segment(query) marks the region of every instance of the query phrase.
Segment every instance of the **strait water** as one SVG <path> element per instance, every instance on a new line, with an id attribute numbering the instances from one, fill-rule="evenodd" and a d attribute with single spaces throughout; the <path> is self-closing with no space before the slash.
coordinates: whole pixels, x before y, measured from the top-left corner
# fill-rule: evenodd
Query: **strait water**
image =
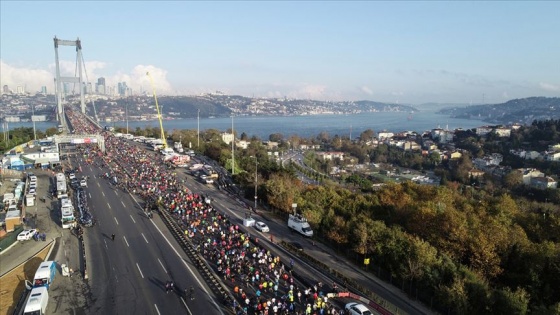
<path id="1" fill-rule="evenodd" d="M 294 135 L 307 138 L 316 136 L 323 131 L 328 133 L 331 137 L 336 135 L 343 136 L 349 136 L 353 139 L 358 137 L 364 130 L 371 129 L 377 133 L 384 130 L 392 132 L 398 132 L 407 130 L 421 132 L 437 128 L 447 128 L 451 130 L 459 128 L 468 129 L 481 126 L 486 123 L 478 120 L 460 119 L 438 114 L 434 111 L 424 110 L 411 115 L 403 112 L 391 112 L 369 113 L 346 115 L 281 116 L 268 116 L 250 117 L 246 116 L 234 117 L 233 126 L 237 134 L 246 133 L 249 137 L 256 136 L 262 139 L 268 139 L 270 134 L 279 133 L 287 137 Z M 232 125 L 232 118 L 200 118 L 200 130 L 213 129 L 224 131 L 231 129 Z M 197 130 L 197 118 L 192 119 L 164 120 L 163 127 L 167 132 L 171 132 L 175 129 L 186 129 Z M 158 121 L 129 121 L 128 128 L 133 131 L 138 127 L 159 127 Z M 36 130 L 45 130 L 50 127 L 56 127 L 56 122 L 41 122 L 36 124 Z M 32 123 L 10 123 L 9 128 L 26 127 L 32 127 Z M 100 124 L 118 127 L 126 127 L 126 122 L 120 120 L 119 122 Z"/>

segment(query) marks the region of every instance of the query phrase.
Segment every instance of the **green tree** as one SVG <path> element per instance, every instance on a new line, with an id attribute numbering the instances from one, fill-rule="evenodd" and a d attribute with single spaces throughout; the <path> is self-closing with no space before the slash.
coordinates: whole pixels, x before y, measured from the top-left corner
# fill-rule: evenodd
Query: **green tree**
<path id="1" fill-rule="evenodd" d="M 492 314 L 501 314 L 505 315 L 514 314 L 521 314 L 519 315 L 527 314 L 529 301 L 530 297 L 528 293 L 523 289 L 519 288 L 513 291 L 509 288 L 495 290 L 493 296 L 493 303 Z"/>

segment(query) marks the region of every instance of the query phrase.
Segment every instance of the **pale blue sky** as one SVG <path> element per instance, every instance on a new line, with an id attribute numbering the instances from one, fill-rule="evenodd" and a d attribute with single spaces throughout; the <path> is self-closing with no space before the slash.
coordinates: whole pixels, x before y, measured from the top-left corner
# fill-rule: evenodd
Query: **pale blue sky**
<path id="1" fill-rule="evenodd" d="M 28 90 L 38 89 L 42 85 L 52 86 L 54 59 L 53 37 L 72 40 L 81 37 L 89 81 L 94 81 L 100 76 L 106 77 L 111 84 L 125 80 L 134 90 L 149 89 L 144 73 L 149 68 L 160 94 L 194 94 L 219 90 L 230 94 L 309 98 L 324 100 L 370 100 L 418 104 L 426 102 L 481 103 L 484 94 L 485 101 L 495 103 L 515 98 L 534 96 L 560 96 L 560 1 L 445 2 L 379 2 L 317 1 L 239 2 L 231 1 L 215 2 L 89 1 L 41 1 L 31 2 L 1 1 L 0 56 L 2 63 L 2 85 L 26 85 Z M 67 61 L 65 68 L 72 70 L 76 52 L 70 47 L 59 48 L 60 58 Z"/>

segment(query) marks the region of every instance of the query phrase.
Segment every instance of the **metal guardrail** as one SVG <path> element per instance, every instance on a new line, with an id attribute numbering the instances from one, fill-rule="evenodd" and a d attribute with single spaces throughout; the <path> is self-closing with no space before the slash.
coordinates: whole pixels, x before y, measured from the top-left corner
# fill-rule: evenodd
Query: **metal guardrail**
<path id="1" fill-rule="evenodd" d="M 234 299 L 230 292 L 222 283 L 220 279 L 202 256 L 197 252 L 192 243 L 184 234 L 182 230 L 168 212 L 158 206 L 158 213 L 160 213 L 164 223 L 168 226 L 169 230 L 180 244 L 185 253 L 186 253 L 204 278 L 205 281 L 217 297 L 221 297 L 228 296 L 231 301 Z M 232 311 L 230 308 L 228 311 Z"/>
<path id="2" fill-rule="evenodd" d="M 362 296 L 367 298 L 374 303 L 392 314 L 407 314 L 407 313 L 368 289 L 348 278 L 337 270 L 332 268 L 324 263 L 318 260 L 304 252 L 302 252 L 290 244 L 283 241 L 278 243 L 293 254 L 298 256 L 301 259 L 314 266 L 316 269 L 321 270 L 327 275 L 338 282 L 344 285 L 346 288 L 358 293 Z"/>

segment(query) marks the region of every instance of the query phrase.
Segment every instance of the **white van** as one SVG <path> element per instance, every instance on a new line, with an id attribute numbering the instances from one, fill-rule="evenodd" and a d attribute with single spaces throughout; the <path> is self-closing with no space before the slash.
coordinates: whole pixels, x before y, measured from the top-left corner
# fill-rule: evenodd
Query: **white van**
<path id="1" fill-rule="evenodd" d="M 23 315 L 45 315 L 48 302 L 48 291 L 46 287 L 37 287 L 32 289 L 24 309 Z"/>

